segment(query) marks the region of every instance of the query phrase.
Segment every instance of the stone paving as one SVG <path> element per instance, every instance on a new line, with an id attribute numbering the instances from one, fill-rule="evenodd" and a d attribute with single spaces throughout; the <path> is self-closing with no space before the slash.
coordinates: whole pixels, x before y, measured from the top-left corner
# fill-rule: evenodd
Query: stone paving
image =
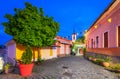
<path id="1" fill-rule="evenodd" d="M 112 73 L 104 69 L 103 67 L 96 65 L 85 59 L 81 56 L 67 56 L 69 57 L 64 57 L 53 59 L 48 60 L 39 65 L 35 65 L 33 71 L 32 75 L 28 77 L 22 77 L 18 74 L 11 74 L 5 75 L 7 74 L 1 75 L 0 74 L 0 79 L 120 79 L 117 74 Z"/>

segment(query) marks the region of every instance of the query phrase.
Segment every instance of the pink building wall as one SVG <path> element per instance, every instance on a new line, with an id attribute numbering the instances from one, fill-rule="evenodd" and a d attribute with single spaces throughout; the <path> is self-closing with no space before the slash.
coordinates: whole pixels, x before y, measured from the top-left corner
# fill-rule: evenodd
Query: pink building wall
<path id="1" fill-rule="evenodd" d="M 71 50 L 71 47 L 70 46 L 72 45 L 72 41 L 69 40 L 65 38 L 59 37 L 61 36 L 56 36 L 57 43 L 56 41 L 55 45 L 58 46 L 57 49 L 57 56 L 59 57 L 60 56 L 64 56 L 70 54 Z"/>
<path id="2" fill-rule="evenodd" d="M 120 3 L 112 10 L 110 10 L 112 11 L 102 16 L 103 17 L 105 17 L 101 19 L 101 18 L 89 29 L 86 35 L 86 42 L 87 48 L 91 48 L 92 47 L 91 44 L 91 40 L 92 38 L 95 43 L 95 45 L 93 45 L 93 48 L 97 48 L 96 39 L 97 36 L 99 36 L 99 39 L 98 48 L 104 48 L 104 33 L 107 32 L 108 32 L 108 48 L 113 48 L 118 47 L 118 41 L 117 43 L 118 39 L 118 32 L 117 34 L 118 30 L 118 26 L 120 26 Z M 108 19 L 111 19 L 111 22 L 108 22 Z"/>

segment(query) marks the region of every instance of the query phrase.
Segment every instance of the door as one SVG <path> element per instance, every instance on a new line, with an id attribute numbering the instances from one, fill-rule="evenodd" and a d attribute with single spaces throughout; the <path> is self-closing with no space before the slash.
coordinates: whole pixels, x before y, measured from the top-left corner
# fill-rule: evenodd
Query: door
<path id="1" fill-rule="evenodd" d="M 104 48 L 108 48 L 108 32 L 105 32 L 104 35 Z"/>
<path id="2" fill-rule="evenodd" d="M 93 48 L 93 39 L 91 39 L 91 48 Z"/>
<path id="3" fill-rule="evenodd" d="M 97 35 L 96 40 L 96 48 L 98 48 L 99 38 Z"/>
<path id="4" fill-rule="evenodd" d="M 118 28 L 118 47 L 120 47 L 120 25 Z"/>

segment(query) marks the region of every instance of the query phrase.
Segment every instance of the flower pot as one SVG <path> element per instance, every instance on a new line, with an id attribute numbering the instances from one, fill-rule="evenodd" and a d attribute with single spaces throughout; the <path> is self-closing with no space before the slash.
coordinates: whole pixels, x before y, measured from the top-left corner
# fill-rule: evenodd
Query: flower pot
<path id="1" fill-rule="evenodd" d="M 91 61 L 92 59 L 92 57 L 87 58 Z"/>
<path id="2" fill-rule="evenodd" d="M 102 63 L 104 67 L 106 67 L 110 66 L 110 63 L 108 62 L 104 62 Z"/>
<path id="3" fill-rule="evenodd" d="M 91 59 L 95 62 L 97 59 L 95 58 Z"/>
<path id="4" fill-rule="evenodd" d="M 34 64 L 32 63 L 30 64 L 19 64 L 20 74 L 23 76 L 30 76 L 31 75 Z"/>
<path id="5" fill-rule="evenodd" d="M 5 71 L 5 74 L 8 74 L 9 72 L 9 70 L 7 68 Z"/>

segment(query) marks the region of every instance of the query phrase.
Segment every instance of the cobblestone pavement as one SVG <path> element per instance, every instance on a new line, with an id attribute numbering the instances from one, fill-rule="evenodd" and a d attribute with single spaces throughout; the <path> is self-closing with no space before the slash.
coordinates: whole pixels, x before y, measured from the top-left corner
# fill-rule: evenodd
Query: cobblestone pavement
<path id="1" fill-rule="evenodd" d="M 18 74 L 11 74 L 5 75 L 7 74 L 1 75 L 0 74 L 0 79 L 120 79 L 117 75 L 106 70 L 102 67 L 94 64 L 85 59 L 81 56 L 67 56 L 69 57 L 65 57 L 54 59 L 48 60 L 39 65 L 35 65 L 33 71 L 32 75 L 28 77 L 24 77 L 24 78 L 22 77 Z"/>

